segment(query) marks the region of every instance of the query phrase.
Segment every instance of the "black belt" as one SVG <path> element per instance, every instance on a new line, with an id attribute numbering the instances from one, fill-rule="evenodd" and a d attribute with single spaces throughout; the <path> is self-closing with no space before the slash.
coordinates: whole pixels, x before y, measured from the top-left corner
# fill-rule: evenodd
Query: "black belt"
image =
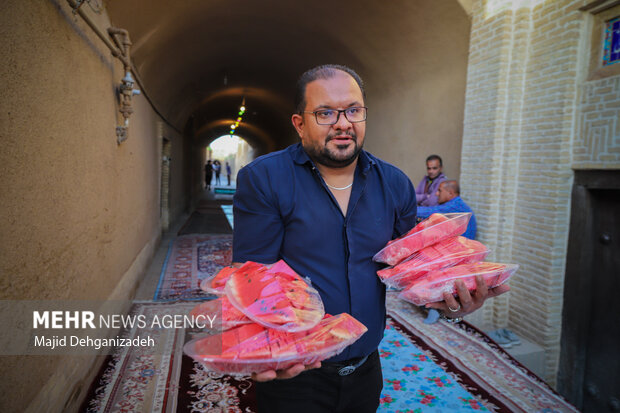
<path id="1" fill-rule="evenodd" d="M 329 371 L 335 371 L 341 376 L 346 376 L 352 374 L 355 370 L 363 365 L 367 360 L 369 356 L 359 358 L 355 358 L 343 361 L 337 362 L 325 362 L 321 364 L 323 368 Z"/>

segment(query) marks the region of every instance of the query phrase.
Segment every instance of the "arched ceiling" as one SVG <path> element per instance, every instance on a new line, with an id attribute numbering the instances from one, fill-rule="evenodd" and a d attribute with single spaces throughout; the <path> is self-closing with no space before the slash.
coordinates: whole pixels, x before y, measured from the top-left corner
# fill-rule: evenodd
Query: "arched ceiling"
<path id="1" fill-rule="evenodd" d="M 450 36 L 468 35 L 468 21 L 461 2 L 454 0 L 435 2 L 416 0 L 393 0 L 386 2 L 371 0 L 312 1 L 271 0 L 266 2 L 233 0 L 109 0 L 105 3 L 112 25 L 128 30 L 133 44 L 131 51 L 133 61 L 155 106 L 177 129 L 182 130 L 191 116 L 197 144 L 204 145 L 229 131 L 244 97 L 247 111 L 237 133 L 259 149 L 259 153 L 281 148 L 295 141 L 296 135 L 290 123 L 296 78 L 305 70 L 317 64 L 334 63 L 350 65 L 368 80 L 371 76 L 376 87 L 395 87 L 391 83 L 406 79 L 405 73 L 412 70 L 408 54 L 417 52 L 416 38 L 431 48 L 434 36 L 443 44 L 450 44 Z M 431 64 L 436 56 L 420 57 L 420 65 Z M 450 29 L 455 19 L 459 22 L 456 29 Z M 391 81 L 382 79 L 389 72 Z"/>

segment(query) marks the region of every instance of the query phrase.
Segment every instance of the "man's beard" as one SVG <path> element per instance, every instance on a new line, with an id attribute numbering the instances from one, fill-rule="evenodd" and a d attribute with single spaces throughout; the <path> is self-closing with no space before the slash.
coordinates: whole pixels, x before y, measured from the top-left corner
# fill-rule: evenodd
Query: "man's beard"
<path id="1" fill-rule="evenodd" d="M 341 154 L 338 149 L 334 150 L 328 149 L 327 144 L 333 140 L 333 136 L 340 135 L 343 133 L 337 133 L 329 134 L 327 137 L 324 145 L 321 148 L 318 143 L 310 144 L 304 144 L 302 141 L 303 148 L 313 161 L 325 166 L 335 168 L 339 168 L 348 166 L 358 157 L 359 153 L 362 149 L 363 145 L 358 145 L 357 137 L 354 132 L 345 133 L 352 138 L 353 144 L 353 152 Z M 347 144 L 346 147 L 350 148 L 352 144 Z"/>

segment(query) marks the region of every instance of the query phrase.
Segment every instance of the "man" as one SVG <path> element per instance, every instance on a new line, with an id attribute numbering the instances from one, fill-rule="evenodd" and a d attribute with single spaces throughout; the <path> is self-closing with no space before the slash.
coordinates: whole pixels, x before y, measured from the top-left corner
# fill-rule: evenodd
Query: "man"
<path id="1" fill-rule="evenodd" d="M 213 168 L 212 161 L 208 160 L 205 166 L 205 175 L 206 189 L 210 191 L 211 186 L 211 182 L 213 173 Z"/>
<path id="2" fill-rule="evenodd" d="M 212 165 L 213 171 L 215 174 L 215 185 L 221 185 L 220 177 L 221 171 L 221 164 L 219 160 L 215 160 Z"/>
<path id="3" fill-rule="evenodd" d="M 416 189 L 417 204 L 420 206 L 434 206 L 438 205 L 436 193 L 440 183 L 446 179 L 445 175 L 442 172 L 442 160 L 440 156 L 432 154 L 426 158 L 427 175 L 421 180 Z"/>
<path id="4" fill-rule="evenodd" d="M 231 174 L 232 172 L 231 167 L 228 161 L 227 160 L 226 165 L 227 181 L 227 186 L 230 186 L 231 184 Z"/>
<path id="5" fill-rule="evenodd" d="M 476 220 L 472 210 L 460 197 L 460 186 L 456 180 L 446 180 L 441 183 L 436 193 L 439 205 L 427 207 L 418 207 L 418 218 L 424 219 L 429 217 L 432 213 L 445 213 L 468 212 L 472 213 L 466 232 L 462 235 L 470 239 L 475 239 L 475 237 L 477 230 Z"/>
<path id="6" fill-rule="evenodd" d="M 310 278 L 313 286 L 319 291 L 327 313 L 334 315 L 347 311 L 369 329 L 359 340 L 331 359 L 308 366 L 299 364 L 282 371 L 268 371 L 252 375 L 256 382 L 259 412 L 376 412 L 383 383 L 377 350 L 385 325 L 385 288 L 376 275 L 379 265 L 372 261 L 373 255 L 389 241 L 414 226 L 416 215 L 415 193 L 411 182 L 400 170 L 362 150 L 365 137 L 366 110 L 363 83 L 357 74 L 347 67 L 327 65 L 313 68 L 302 75 L 297 86 L 296 113 L 292 115 L 292 122 L 302 142 L 261 157 L 239 171 L 234 202 L 234 219 L 233 260 L 237 266 L 246 261 L 269 263 L 282 259 L 301 275 Z M 446 294 L 446 301 L 431 305 L 442 310 L 452 307 L 449 317 L 462 316 L 480 307 L 486 298 L 508 291 L 507 286 L 488 291 L 483 280 L 479 279 L 477 292 L 472 296 L 461 282 L 459 286 L 459 303 L 451 294 Z"/>

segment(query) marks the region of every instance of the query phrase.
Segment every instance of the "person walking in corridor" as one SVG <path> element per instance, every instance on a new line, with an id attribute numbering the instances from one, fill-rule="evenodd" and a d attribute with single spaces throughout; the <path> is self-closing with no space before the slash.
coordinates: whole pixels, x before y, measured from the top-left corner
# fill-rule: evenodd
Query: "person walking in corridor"
<path id="1" fill-rule="evenodd" d="M 326 65 L 313 68 L 303 74 L 297 83 L 296 108 L 291 121 L 302 141 L 283 150 L 262 156 L 240 170 L 237 176 L 237 189 L 233 202 L 234 219 L 233 264 L 239 266 L 246 261 L 272 263 L 282 259 L 301 275 L 309 278 L 321 296 L 327 314 L 349 313 L 369 329 L 363 336 L 337 356 L 307 366 L 299 364 L 285 370 L 271 370 L 254 374 L 259 412 L 274 413 L 373 412 L 377 410 L 383 383 L 378 349 L 386 323 L 385 288 L 375 273 L 381 267 L 371 259 L 387 242 L 411 229 L 415 225 L 417 208 L 414 186 L 402 171 L 362 149 L 365 139 L 367 112 L 363 82 L 352 69 L 338 65 Z M 509 290 L 506 284 L 488 291 L 483 279 L 478 278 L 476 291 L 473 295 L 458 281 L 458 298 L 446 293 L 444 302 L 430 304 L 450 317 L 460 317 L 481 307 L 486 299 Z"/>
<path id="2" fill-rule="evenodd" d="M 436 193 L 440 183 L 447 179 L 442 171 L 442 160 L 440 156 L 434 154 L 427 157 L 426 162 L 427 175 L 422 178 L 416 189 L 417 204 L 420 206 L 434 206 L 438 205 L 438 202 Z"/>
<path id="3" fill-rule="evenodd" d="M 231 168 L 229 163 L 227 160 L 226 164 L 227 182 L 227 186 L 230 186 L 231 184 Z"/>
<path id="4" fill-rule="evenodd" d="M 205 175 L 206 189 L 209 190 L 211 189 L 211 184 L 213 173 L 213 168 L 212 161 L 208 160 L 205 166 Z"/>
<path id="5" fill-rule="evenodd" d="M 215 185 L 220 185 L 221 183 L 220 179 L 221 169 L 221 164 L 219 160 L 215 160 L 213 164 L 213 170 L 215 174 Z"/>

